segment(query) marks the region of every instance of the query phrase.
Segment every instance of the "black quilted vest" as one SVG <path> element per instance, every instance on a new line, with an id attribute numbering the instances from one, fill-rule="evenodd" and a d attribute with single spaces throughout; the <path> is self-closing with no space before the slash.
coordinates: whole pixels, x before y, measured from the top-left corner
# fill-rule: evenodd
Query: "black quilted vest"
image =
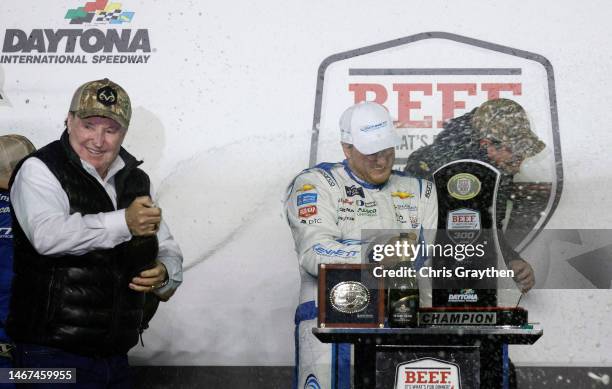
<path id="1" fill-rule="evenodd" d="M 144 293 L 133 291 L 127 286 L 131 278 L 146 268 L 152 267 L 158 251 L 157 237 L 132 239 L 111 249 L 95 250 L 79 256 L 67 255 L 55 257 L 41 255 L 33 248 L 13 213 L 14 255 L 14 275 L 7 330 L 13 341 L 45 345 L 88 356 L 104 356 L 124 354 L 138 342 L 139 336 L 146 324 L 143 320 Z M 103 187 L 83 169 L 79 158 L 68 143 L 68 134 L 64 132 L 60 140 L 50 144 L 31 155 L 42 160 L 58 180 L 68 197 L 70 205 L 70 213 L 93 214 L 115 210 L 111 201 Z M 119 152 L 126 165 L 116 175 L 117 209 L 127 208 L 135 197 L 149 195 L 150 185 L 148 176 L 136 167 L 141 163 L 123 149 Z M 22 160 L 13 173 L 13 179 L 21 166 Z"/>

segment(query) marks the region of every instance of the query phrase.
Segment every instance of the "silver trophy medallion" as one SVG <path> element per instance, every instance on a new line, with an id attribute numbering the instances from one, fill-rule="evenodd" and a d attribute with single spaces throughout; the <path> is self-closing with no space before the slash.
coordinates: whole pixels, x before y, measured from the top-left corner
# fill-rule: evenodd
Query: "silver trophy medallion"
<path id="1" fill-rule="evenodd" d="M 351 314 L 363 311 L 368 305 L 370 301 L 370 292 L 364 285 L 359 282 L 353 281 L 346 281 L 339 283 L 332 288 L 330 294 L 330 299 L 332 307 L 336 310 L 342 313 Z"/>

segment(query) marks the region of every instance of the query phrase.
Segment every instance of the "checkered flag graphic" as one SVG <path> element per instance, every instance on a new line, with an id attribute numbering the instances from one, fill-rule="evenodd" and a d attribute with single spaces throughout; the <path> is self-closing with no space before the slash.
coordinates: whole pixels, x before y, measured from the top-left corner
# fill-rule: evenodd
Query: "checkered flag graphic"
<path id="1" fill-rule="evenodd" d="M 116 9 L 108 12 L 106 11 L 99 11 L 96 16 L 95 21 L 97 23 L 112 23 L 112 21 L 118 20 L 119 16 L 122 12 L 122 10 L 120 9 Z"/>

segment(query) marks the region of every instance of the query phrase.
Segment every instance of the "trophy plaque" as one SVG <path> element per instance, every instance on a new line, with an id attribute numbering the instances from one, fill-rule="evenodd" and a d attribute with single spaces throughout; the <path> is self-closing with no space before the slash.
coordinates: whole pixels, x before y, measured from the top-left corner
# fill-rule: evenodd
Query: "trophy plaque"
<path id="1" fill-rule="evenodd" d="M 471 325 L 478 326 L 507 326 L 522 327 L 528 324 L 528 311 L 519 307 L 432 307 L 430 308 L 421 308 L 418 313 L 418 321 L 420 326 L 467 326 Z"/>
<path id="2" fill-rule="evenodd" d="M 372 271 L 375 265 L 367 264 L 320 264 L 319 268 L 318 287 L 318 324 L 319 328 L 334 327 L 353 328 L 384 327 L 385 315 L 385 295 L 383 279 L 374 277 Z"/>

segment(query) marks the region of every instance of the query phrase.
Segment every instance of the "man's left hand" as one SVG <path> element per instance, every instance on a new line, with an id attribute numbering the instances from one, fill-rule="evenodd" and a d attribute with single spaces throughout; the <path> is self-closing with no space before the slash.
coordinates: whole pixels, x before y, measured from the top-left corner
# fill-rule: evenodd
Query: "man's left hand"
<path id="1" fill-rule="evenodd" d="M 168 276 L 167 270 L 165 266 L 161 262 L 157 260 L 155 267 L 143 271 L 136 277 L 132 278 L 132 282 L 128 284 L 130 288 L 136 291 L 143 292 L 150 292 L 158 288 L 167 280 Z"/>
<path id="2" fill-rule="evenodd" d="M 523 293 L 528 292 L 535 284 L 535 278 L 533 269 L 529 263 L 522 259 L 516 259 L 509 262 L 510 269 L 514 271 L 514 279 L 517 284 Z"/>

